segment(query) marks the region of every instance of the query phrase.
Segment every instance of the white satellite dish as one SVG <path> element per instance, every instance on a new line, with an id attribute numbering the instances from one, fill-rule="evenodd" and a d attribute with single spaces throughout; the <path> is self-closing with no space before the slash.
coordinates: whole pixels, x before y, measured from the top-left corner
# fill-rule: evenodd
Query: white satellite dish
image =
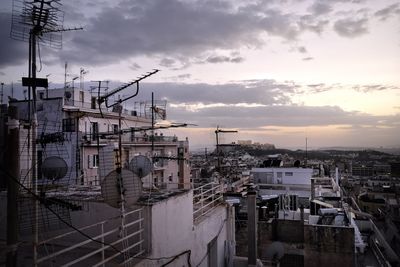
<path id="1" fill-rule="evenodd" d="M 122 199 L 120 187 L 119 176 L 120 175 L 123 190 L 122 190 L 125 203 L 126 206 L 129 206 L 137 202 L 141 195 L 142 189 L 142 183 L 139 177 L 131 171 L 127 169 L 122 169 L 120 174 L 115 170 L 110 172 L 101 182 L 101 191 L 105 202 L 111 206 L 116 208 L 120 208 L 121 206 Z"/>
<path id="2" fill-rule="evenodd" d="M 150 173 L 153 169 L 153 165 L 149 158 L 145 156 L 141 155 L 137 155 L 139 156 L 135 156 L 130 162 L 129 165 L 129 169 L 132 171 L 141 178 L 142 178 Z"/>
<path id="3" fill-rule="evenodd" d="M 284 246 L 281 242 L 277 241 L 273 242 L 267 246 L 266 250 L 263 251 L 263 257 L 264 257 L 269 260 L 279 260 L 283 257 L 285 253 L 284 250 Z"/>
<path id="4" fill-rule="evenodd" d="M 68 167 L 66 162 L 61 158 L 56 156 L 52 156 L 47 158 L 43 161 L 41 168 L 43 176 L 51 180 L 57 180 L 62 178 L 65 177 L 68 171 Z"/>

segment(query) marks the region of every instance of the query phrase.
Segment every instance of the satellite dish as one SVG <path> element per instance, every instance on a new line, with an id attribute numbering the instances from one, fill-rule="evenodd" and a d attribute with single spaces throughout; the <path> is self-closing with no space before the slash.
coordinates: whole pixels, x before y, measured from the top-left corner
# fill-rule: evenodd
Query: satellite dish
<path id="1" fill-rule="evenodd" d="M 267 246 L 266 250 L 263 251 L 263 257 L 264 257 L 269 260 L 280 260 L 284 255 L 284 247 L 282 243 L 277 241 L 273 242 Z"/>
<path id="2" fill-rule="evenodd" d="M 62 178 L 65 177 L 68 171 L 68 167 L 66 162 L 61 158 L 56 156 L 52 156 L 45 159 L 42 164 L 42 173 L 45 178 L 52 180 L 57 180 Z"/>
<path id="3" fill-rule="evenodd" d="M 149 158 L 145 156 L 141 155 L 137 155 L 139 156 L 135 156 L 130 162 L 129 165 L 129 169 L 132 171 L 141 178 L 149 174 L 153 169 L 153 165 Z"/>
<path id="4" fill-rule="evenodd" d="M 122 200 L 120 188 L 123 188 L 122 192 L 124 197 L 125 203 L 127 206 L 134 204 L 140 198 L 142 190 L 142 183 L 139 177 L 131 171 L 126 169 L 122 169 L 120 174 L 115 170 L 110 172 L 101 182 L 101 190 L 105 203 L 115 208 L 119 208 Z M 122 187 L 119 181 L 119 174 L 122 181 Z"/>
<path id="5" fill-rule="evenodd" d="M 67 91 L 65 93 L 65 97 L 66 99 L 70 99 L 72 96 L 71 92 Z"/>

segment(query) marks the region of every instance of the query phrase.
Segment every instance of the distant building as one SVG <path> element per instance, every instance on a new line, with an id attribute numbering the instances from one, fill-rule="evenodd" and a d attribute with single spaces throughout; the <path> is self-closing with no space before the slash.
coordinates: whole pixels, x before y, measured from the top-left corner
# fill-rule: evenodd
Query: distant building
<path id="1" fill-rule="evenodd" d="M 309 168 L 253 168 L 251 171 L 255 183 L 270 184 L 282 184 L 311 185 L 311 179 L 313 172 L 313 170 Z"/>
<path id="2" fill-rule="evenodd" d="M 252 140 L 238 140 L 237 143 L 239 145 L 243 145 L 248 146 L 252 144 Z"/>

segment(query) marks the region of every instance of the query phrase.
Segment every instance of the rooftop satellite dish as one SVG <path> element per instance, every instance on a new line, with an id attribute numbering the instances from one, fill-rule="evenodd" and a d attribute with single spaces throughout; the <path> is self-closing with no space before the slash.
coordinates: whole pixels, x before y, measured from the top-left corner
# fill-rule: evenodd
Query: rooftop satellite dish
<path id="1" fill-rule="evenodd" d="M 118 172 L 115 170 L 109 173 L 101 182 L 101 191 L 105 202 L 112 207 L 119 208 L 122 200 L 120 186 L 118 176 L 119 176 Z M 122 185 L 125 203 L 128 206 L 134 204 L 140 198 L 142 190 L 142 183 L 139 177 L 131 171 L 126 169 L 121 170 Z"/>
<path id="2" fill-rule="evenodd" d="M 135 156 L 130 162 L 129 165 L 129 169 L 132 171 L 141 178 L 149 174 L 153 169 L 153 165 L 149 158 L 145 156 L 141 155 L 137 155 L 139 156 Z"/>
<path id="3" fill-rule="evenodd" d="M 71 92 L 67 91 L 65 93 L 65 97 L 66 99 L 70 99 L 72 96 Z"/>
<path id="4" fill-rule="evenodd" d="M 269 260 L 280 260 L 284 255 L 284 247 L 282 243 L 277 241 L 276 242 L 272 242 L 269 246 L 267 246 L 266 250 L 263 251 L 263 257 L 264 257 Z"/>
<path id="5" fill-rule="evenodd" d="M 42 172 L 44 177 L 51 180 L 57 180 L 62 178 L 65 177 L 68 171 L 68 167 L 66 163 L 62 158 L 56 156 L 52 156 L 45 159 L 42 164 Z"/>

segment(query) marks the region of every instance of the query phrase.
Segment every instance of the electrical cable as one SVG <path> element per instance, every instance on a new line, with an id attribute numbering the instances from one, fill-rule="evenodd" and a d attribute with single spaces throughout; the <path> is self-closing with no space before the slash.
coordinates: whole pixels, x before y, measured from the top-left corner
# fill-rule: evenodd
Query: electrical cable
<path id="1" fill-rule="evenodd" d="M 221 233 L 224 226 L 227 220 L 228 219 L 224 219 L 223 223 L 221 225 L 219 230 L 217 234 L 213 239 L 214 241 L 214 239 L 219 237 L 220 233 Z M 208 256 L 209 252 L 208 250 L 207 252 L 203 257 L 200 262 L 196 265 L 196 267 L 200 266 L 206 257 Z"/>
<path id="2" fill-rule="evenodd" d="M 0 170 L 9 178 L 11 179 L 24 189 L 36 199 L 41 202 L 46 209 L 47 209 L 57 217 L 60 221 L 83 236 L 94 242 L 111 247 L 112 248 L 117 252 L 123 256 L 123 252 L 111 244 L 97 240 L 91 237 L 70 223 L 65 220 L 55 211 L 47 205 L 46 204 L 46 200 L 41 197 L 37 195 L 31 190 L 19 181 L 14 177 L 8 173 L 8 171 L 2 168 Z M 135 256 L 137 257 L 131 257 L 129 258 L 140 259 L 153 260 L 155 261 L 159 260 L 172 259 L 172 260 L 165 264 L 168 264 L 167 265 L 175 260 L 182 255 L 186 253 L 188 253 L 188 265 L 191 266 L 190 262 L 190 258 L 191 250 L 187 250 L 183 252 L 173 256 L 165 257 L 154 258 Z"/>
<path id="3" fill-rule="evenodd" d="M 191 267 L 191 259 L 190 261 L 191 255 L 191 250 L 187 250 L 185 251 L 181 252 L 183 253 L 178 254 L 175 256 L 170 260 L 162 265 L 160 266 L 163 267 L 164 267 L 175 261 L 177 259 L 182 255 L 186 254 L 186 253 L 188 254 L 187 259 L 188 266 Z"/>
<path id="4" fill-rule="evenodd" d="M 2 172 L 9 178 L 10 178 L 29 193 L 30 194 L 37 200 L 46 208 L 51 212 L 62 222 L 85 237 L 95 242 L 100 244 L 109 246 L 118 252 L 122 254 L 122 252 L 117 248 L 111 244 L 110 244 L 94 239 L 68 222 L 64 220 L 61 216 L 46 204 L 46 200 L 43 198 L 37 195 L 30 189 L 23 184 L 19 182 L 16 178 L 9 174 L 7 170 L 1 169 Z"/>

